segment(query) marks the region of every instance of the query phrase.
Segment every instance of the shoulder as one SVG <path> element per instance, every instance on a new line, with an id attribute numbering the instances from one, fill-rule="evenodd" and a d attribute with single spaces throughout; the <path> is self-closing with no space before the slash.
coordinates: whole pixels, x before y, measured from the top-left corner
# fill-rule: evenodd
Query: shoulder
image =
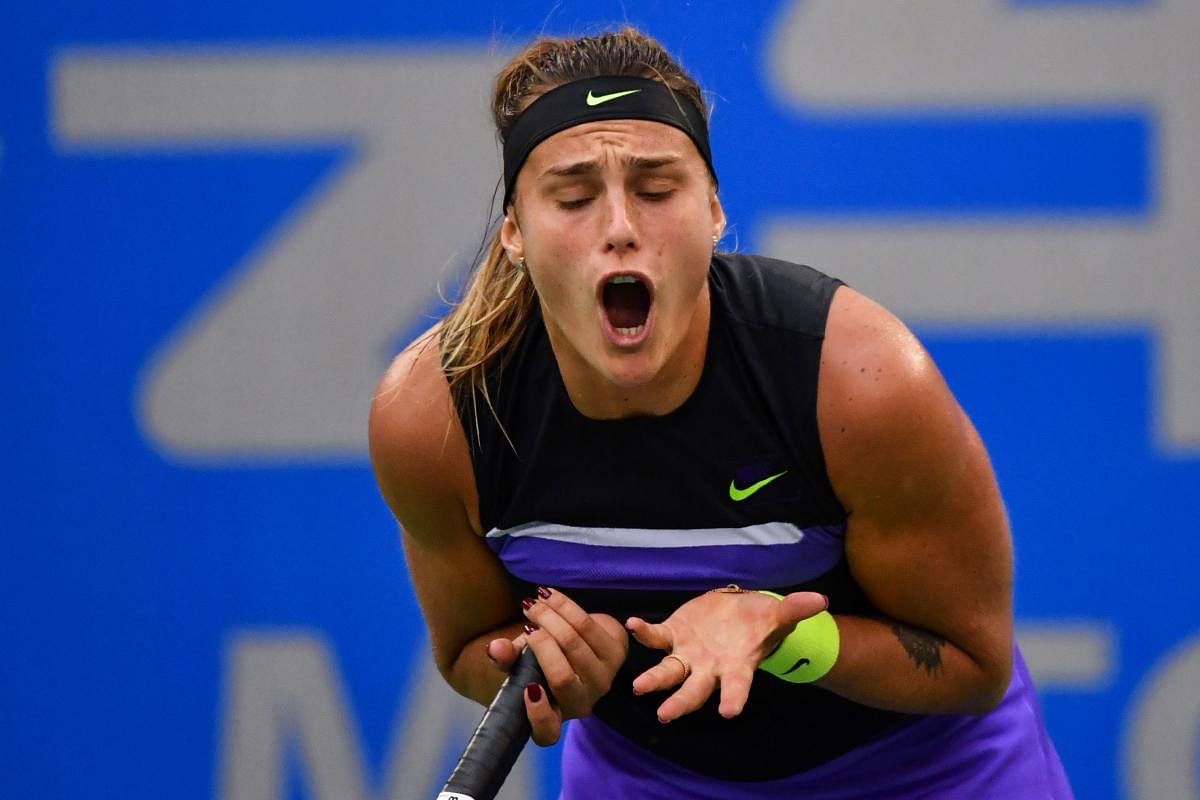
<path id="1" fill-rule="evenodd" d="M 734 253 L 714 256 L 711 274 L 715 297 L 725 306 L 730 317 L 743 323 L 785 330 L 816 338 L 822 336 L 830 301 L 841 282 L 811 267 L 767 257 Z"/>
<path id="2" fill-rule="evenodd" d="M 864 416 L 873 416 L 873 411 L 896 410 L 912 398 L 913 393 L 919 395 L 944 385 L 931 358 L 917 338 L 902 321 L 878 303 L 848 286 L 839 288 L 832 300 L 826 324 L 826 338 L 821 365 L 822 388 L 844 411 Z"/>
<path id="3" fill-rule="evenodd" d="M 438 330 L 436 326 L 420 336 L 394 360 L 381 381 L 372 402 L 369 419 L 368 436 L 371 460 L 381 492 L 402 525 L 409 533 L 436 529 L 448 518 L 465 517 L 472 529 L 478 531 L 474 485 L 468 448 L 441 365 Z"/>
<path id="4" fill-rule="evenodd" d="M 818 423 L 830 478 L 839 497 L 850 512 L 885 497 L 915 505 L 938 502 L 938 496 L 967 476 L 990 475 L 990 466 L 981 442 L 928 352 L 905 324 L 878 303 L 844 285 L 837 290 L 829 312 L 818 380 Z"/>

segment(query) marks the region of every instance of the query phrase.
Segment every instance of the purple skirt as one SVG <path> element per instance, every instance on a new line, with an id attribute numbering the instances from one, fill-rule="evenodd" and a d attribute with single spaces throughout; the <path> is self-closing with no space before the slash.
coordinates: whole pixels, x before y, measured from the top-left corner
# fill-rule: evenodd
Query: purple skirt
<path id="1" fill-rule="evenodd" d="M 999 707 L 984 716 L 930 715 L 818 767 L 790 777 L 762 782 L 734 782 L 712 778 L 678 766 L 639 747 L 595 717 L 572 721 L 568 727 L 562 762 L 563 789 L 560 800 L 773 800 L 830 800 L 961 798 L 972 800 L 1071 800 L 1073 795 L 1055 749 L 1046 732 L 1039 705 L 1019 650 L 1014 660 L 1013 679 Z"/>

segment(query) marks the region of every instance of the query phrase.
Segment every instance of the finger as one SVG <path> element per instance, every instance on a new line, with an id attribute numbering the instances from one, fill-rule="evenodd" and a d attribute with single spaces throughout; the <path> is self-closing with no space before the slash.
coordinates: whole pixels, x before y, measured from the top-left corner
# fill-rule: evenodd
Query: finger
<path id="1" fill-rule="evenodd" d="M 657 715 L 660 722 L 667 723 L 698 709 L 706 702 L 716 688 L 716 679 L 709 673 L 699 674 L 693 673 L 678 690 L 666 699 L 658 708 Z"/>
<path id="2" fill-rule="evenodd" d="M 527 641 L 528 646 L 533 650 L 539 665 L 553 688 L 554 683 L 560 683 L 568 679 L 575 677 L 574 672 L 557 642 L 552 636 L 539 628 L 527 634 L 523 634 Z"/>
<path id="3" fill-rule="evenodd" d="M 548 697 L 542 686 L 537 683 L 531 683 L 526 688 L 524 694 L 525 706 L 532 730 L 531 737 L 538 746 L 550 746 L 557 742 L 561 734 L 561 728 L 562 722 L 561 713 L 550 704 Z"/>
<path id="4" fill-rule="evenodd" d="M 522 634 L 515 639 L 499 638 L 491 640 L 488 644 L 486 650 L 488 657 L 502 670 L 507 672 L 515 663 L 525 645 L 525 635 Z"/>
<path id="5" fill-rule="evenodd" d="M 570 718 L 588 707 L 587 690 L 576 671 L 555 639 L 544 629 L 539 629 L 528 635 L 529 646 L 533 651 L 546 679 L 546 683 L 559 705 L 567 708 Z"/>
<path id="6" fill-rule="evenodd" d="M 628 649 L 629 634 L 617 619 L 609 615 L 600 613 L 590 613 L 583 634 L 592 645 L 593 649 L 606 664 L 617 666 L 624 662 Z"/>
<path id="7" fill-rule="evenodd" d="M 556 609 L 547 604 L 539 603 L 526 611 L 526 616 L 535 622 L 537 627 L 556 641 L 563 652 L 571 659 L 589 657 L 593 659 L 597 657 L 574 624 L 560 615 Z"/>
<path id="8" fill-rule="evenodd" d="M 564 681 L 567 691 L 575 691 L 574 682 L 582 681 L 599 693 L 605 693 L 610 688 L 612 678 L 620 662 L 616 656 L 624 650 L 619 643 L 612 641 L 598 623 L 572 603 L 573 609 L 565 609 L 575 620 L 566 619 L 559 612 L 559 608 L 547 601 L 538 603 L 527 611 L 527 616 L 536 620 L 542 632 L 553 638 L 564 655 L 570 668 L 570 675 L 553 676 L 548 670 L 546 676 L 557 697 L 560 689 L 556 679 Z M 577 624 L 588 628 L 592 633 L 592 639 L 603 638 L 607 648 L 611 653 L 608 663 L 594 650 L 591 643 L 584 636 Z"/>
<path id="9" fill-rule="evenodd" d="M 590 614 L 595 620 L 620 647 L 617 657 L 618 663 L 623 663 L 628 651 L 629 634 L 619 621 L 610 615 L 599 613 Z"/>
<path id="10" fill-rule="evenodd" d="M 567 638 L 561 638 L 555 633 L 569 658 L 578 654 L 587 659 L 594 657 L 610 665 L 618 665 L 623 661 L 627 646 L 627 636 L 622 628 L 618 634 L 603 624 L 593 615 L 588 613 L 563 592 L 539 586 L 538 593 L 539 600 L 527 610 L 525 615 L 540 625 L 550 609 L 569 625 L 573 632 L 560 627 L 552 628 Z"/>
<path id="11" fill-rule="evenodd" d="M 813 616 L 827 609 L 830 602 L 825 595 L 814 592 L 795 592 L 785 596 L 778 604 L 776 609 L 778 624 L 786 626 L 793 626 L 800 621 Z"/>
<path id="12" fill-rule="evenodd" d="M 637 617 L 630 617 L 627 621 L 625 626 L 639 643 L 654 649 L 669 650 L 674 646 L 673 637 L 669 628 L 663 624 L 651 624 Z"/>
<path id="13" fill-rule="evenodd" d="M 685 679 L 685 671 L 682 663 L 676 658 L 665 658 L 656 665 L 645 671 L 636 677 L 633 682 L 633 690 L 635 694 L 639 695 L 651 692 L 665 690 L 680 685 Z"/>
<path id="14" fill-rule="evenodd" d="M 720 680 L 720 701 L 718 710 L 721 716 L 727 719 L 735 717 L 741 713 L 748 699 L 753 678 L 753 670 L 736 670 L 722 674 Z"/>

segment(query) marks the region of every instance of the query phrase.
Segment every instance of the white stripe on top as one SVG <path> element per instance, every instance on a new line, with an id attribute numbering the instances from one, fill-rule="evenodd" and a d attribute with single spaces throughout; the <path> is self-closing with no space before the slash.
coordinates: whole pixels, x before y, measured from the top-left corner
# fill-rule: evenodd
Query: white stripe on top
<path id="1" fill-rule="evenodd" d="M 792 523 L 770 522 L 736 528 L 664 529 L 580 527 L 545 522 L 530 522 L 508 529 L 493 529 L 485 535 L 492 539 L 507 537 L 533 537 L 575 544 L 608 547 L 663 548 L 721 545 L 773 545 L 798 543 L 805 538 L 805 531 Z"/>

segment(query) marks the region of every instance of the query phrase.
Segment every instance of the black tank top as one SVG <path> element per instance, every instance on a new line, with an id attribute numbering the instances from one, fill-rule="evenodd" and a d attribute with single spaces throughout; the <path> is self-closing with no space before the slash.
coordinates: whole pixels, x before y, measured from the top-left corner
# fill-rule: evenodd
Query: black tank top
<path id="1" fill-rule="evenodd" d="M 658 621 L 704 590 L 731 583 L 783 593 L 806 589 L 829 595 L 833 613 L 870 615 L 876 612 L 848 571 L 844 551 L 845 513 L 829 484 L 816 419 L 817 382 L 826 318 L 838 281 L 807 267 L 755 256 L 721 255 L 713 258 L 709 275 L 712 311 L 705 367 L 696 389 L 680 407 L 666 415 L 598 421 L 580 415 L 569 399 L 539 313 L 535 313 L 503 369 L 487 376 L 497 420 L 482 402 L 459 411 L 469 441 L 486 540 L 508 570 L 519 596 L 531 596 L 536 584 L 560 588 L 588 611 Z M 718 716 L 716 695 L 700 710 L 662 727 L 654 712 L 666 695 L 633 696 L 631 680 L 664 656 L 631 640 L 630 655 L 594 714 L 633 742 L 688 769 L 728 780 L 768 780 L 810 769 L 905 723 L 909 717 L 856 704 L 817 687 L 791 684 L 758 671 L 744 713 L 730 721 Z"/>

